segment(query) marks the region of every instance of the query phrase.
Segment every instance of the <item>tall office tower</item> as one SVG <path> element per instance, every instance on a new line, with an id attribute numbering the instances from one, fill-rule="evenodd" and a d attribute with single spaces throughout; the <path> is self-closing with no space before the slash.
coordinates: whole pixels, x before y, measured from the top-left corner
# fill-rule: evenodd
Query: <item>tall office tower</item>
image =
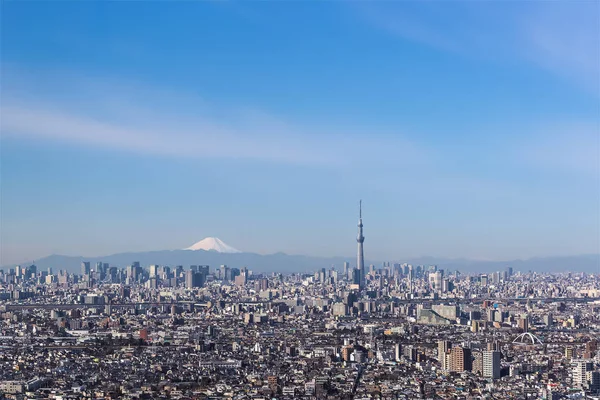
<path id="1" fill-rule="evenodd" d="M 442 355 L 446 354 L 452 347 L 452 343 L 449 341 L 443 340 L 439 340 L 438 343 L 438 359 L 440 359 Z"/>
<path id="2" fill-rule="evenodd" d="M 89 275 L 91 270 L 90 266 L 90 262 L 85 262 L 85 261 L 81 263 L 81 274 L 84 275 Z"/>
<path id="3" fill-rule="evenodd" d="M 230 276 L 229 267 L 226 266 L 228 265 L 221 265 L 220 268 L 220 279 L 224 281 L 225 281 L 229 280 Z"/>
<path id="4" fill-rule="evenodd" d="M 587 383 L 588 389 L 591 393 L 596 394 L 600 394 L 600 371 L 588 371 L 587 374 Z"/>
<path id="5" fill-rule="evenodd" d="M 132 265 L 128 265 L 126 268 L 126 275 L 127 279 L 134 280 L 135 273 L 135 269 Z"/>
<path id="6" fill-rule="evenodd" d="M 243 267 L 240 271 L 240 275 L 236 276 L 234 280 L 236 285 L 241 286 L 243 286 L 247 284 L 248 280 L 248 269 L 245 267 Z"/>
<path id="7" fill-rule="evenodd" d="M 364 256 L 363 248 L 364 238 L 363 234 L 362 211 L 362 199 L 359 202 L 359 215 L 358 232 L 357 241 L 358 245 L 357 252 L 357 268 L 360 272 L 360 281 L 359 285 L 361 289 L 364 288 L 365 282 Z"/>
<path id="8" fill-rule="evenodd" d="M 414 345 L 409 345 L 403 348 L 403 355 L 409 360 L 414 362 L 417 361 L 418 353 L 417 349 Z"/>
<path id="9" fill-rule="evenodd" d="M 487 286 L 488 284 L 488 276 L 486 275 L 481 275 L 480 278 L 481 286 Z"/>
<path id="10" fill-rule="evenodd" d="M 333 283 L 339 282 L 337 281 L 339 280 L 338 271 L 336 270 L 331 270 L 330 273 L 331 279 L 332 277 Z"/>
<path id="11" fill-rule="evenodd" d="M 27 267 L 24 276 L 25 274 L 25 278 L 29 279 L 30 278 L 35 278 L 37 274 L 37 266 L 34 264 L 33 264 L 28 267 Z"/>
<path id="12" fill-rule="evenodd" d="M 210 273 L 210 269 L 209 265 L 201 265 L 199 266 L 198 267 L 198 272 L 199 272 L 205 275 L 206 278 Z"/>
<path id="13" fill-rule="evenodd" d="M 194 276 L 196 273 L 196 272 L 190 269 L 191 270 L 186 271 L 185 276 L 185 287 L 188 289 L 192 289 L 194 286 Z"/>
<path id="14" fill-rule="evenodd" d="M 443 279 L 442 282 L 441 290 L 443 293 L 447 293 L 449 290 L 450 292 L 451 282 L 450 283 L 449 279 L 445 278 L 447 279 Z"/>
<path id="15" fill-rule="evenodd" d="M 349 263 L 348 262 L 344 262 L 343 265 L 343 273 L 344 279 L 349 279 L 351 278 L 350 273 L 351 272 L 349 267 Z"/>
<path id="16" fill-rule="evenodd" d="M 437 292 L 441 292 L 442 290 L 443 271 L 438 271 L 436 272 L 429 273 L 429 282 L 431 289 Z"/>
<path id="17" fill-rule="evenodd" d="M 445 371 L 449 370 L 449 365 L 448 360 L 449 362 L 448 352 L 451 348 L 453 344 L 449 341 L 441 340 L 439 341 L 438 342 L 438 361 L 439 361 L 441 365 L 441 369 Z"/>
<path id="18" fill-rule="evenodd" d="M 257 281 L 256 280 L 256 285 L 259 291 L 265 291 L 269 289 L 269 282 L 267 278 L 263 278 Z"/>
<path id="19" fill-rule="evenodd" d="M 147 288 L 153 289 L 157 289 L 158 287 L 158 279 L 155 277 L 153 277 L 148 280 L 146 284 L 147 286 Z"/>
<path id="20" fill-rule="evenodd" d="M 513 274 L 513 269 L 512 267 L 508 267 L 507 269 L 508 277 L 510 278 Z"/>
<path id="21" fill-rule="evenodd" d="M 529 328 L 529 321 L 527 316 L 524 317 L 520 319 L 519 318 L 518 325 L 519 329 L 523 332 L 528 332 Z"/>
<path id="22" fill-rule="evenodd" d="M 587 379 L 586 377 L 587 388 L 591 393 L 596 394 L 600 394 L 600 371 L 589 371 L 586 373 Z"/>
<path id="23" fill-rule="evenodd" d="M 352 275 L 351 279 L 352 283 L 360 286 L 361 278 L 361 274 L 359 269 L 358 268 L 354 268 L 353 270 L 352 268 Z"/>
<path id="24" fill-rule="evenodd" d="M 500 378 L 500 363 L 501 353 L 498 351 L 488 351 L 483 351 L 483 377 L 487 378 L 498 379 Z"/>
<path id="25" fill-rule="evenodd" d="M 108 267 L 108 272 L 109 278 L 111 283 L 117 283 L 117 277 L 118 271 L 116 267 L 110 267 L 109 269 Z"/>
<path id="26" fill-rule="evenodd" d="M 456 372 L 471 371 L 472 367 L 471 350 L 467 348 L 461 347 L 454 347 L 451 349 L 450 362 L 450 372 Z"/>
<path id="27" fill-rule="evenodd" d="M 202 273 L 191 271 L 193 270 L 187 270 L 185 276 L 185 287 L 188 289 L 192 289 L 198 287 L 202 287 L 204 284 L 204 276 Z"/>
<path id="28" fill-rule="evenodd" d="M 400 361 L 402 356 L 402 347 L 401 343 L 396 343 L 395 346 L 395 361 Z"/>
<path id="29" fill-rule="evenodd" d="M 587 360 L 575 360 L 573 369 L 572 373 L 573 377 L 573 385 L 580 388 L 584 388 L 587 384 L 587 372 L 593 370 L 593 363 Z"/>
<path id="30" fill-rule="evenodd" d="M 474 351 L 473 353 L 472 372 L 477 375 L 482 375 L 483 373 L 483 353 L 479 351 Z"/>

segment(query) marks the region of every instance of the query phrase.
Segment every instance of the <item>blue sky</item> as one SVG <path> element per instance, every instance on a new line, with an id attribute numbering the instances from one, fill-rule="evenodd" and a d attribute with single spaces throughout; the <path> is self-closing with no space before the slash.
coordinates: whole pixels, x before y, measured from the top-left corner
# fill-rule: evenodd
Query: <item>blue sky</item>
<path id="1" fill-rule="evenodd" d="M 396 260 L 423 255 L 497 260 L 600 252 L 600 4 L 596 1 L 443 2 L 439 1 L 155 2 L 6 2 L 1 3 L 1 264 L 21 262 L 53 253 L 94 256 L 118 252 L 184 248 L 206 236 L 216 236 L 240 250 L 318 255 L 354 255 L 358 199 L 363 199 L 367 258 Z"/>

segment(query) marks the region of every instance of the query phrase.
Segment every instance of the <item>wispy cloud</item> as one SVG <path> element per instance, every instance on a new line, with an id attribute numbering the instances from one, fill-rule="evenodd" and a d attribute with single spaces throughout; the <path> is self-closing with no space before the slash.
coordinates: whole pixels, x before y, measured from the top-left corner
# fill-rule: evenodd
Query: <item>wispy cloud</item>
<path id="1" fill-rule="evenodd" d="M 424 16 L 430 18 L 435 16 L 436 9 L 432 7 L 432 3 L 426 2 L 422 2 L 417 9 L 410 7 L 406 7 L 408 2 L 359 2 L 351 4 L 358 9 L 361 17 L 378 28 L 391 34 L 405 39 L 448 51 L 459 51 L 461 47 L 461 39 L 455 35 L 448 36 L 444 31 L 431 20 L 427 22 L 423 21 Z"/>
<path id="2" fill-rule="evenodd" d="M 403 176 L 403 181 L 429 179 L 431 184 L 440 185 L 440 181 L 473 182 L 476 189 L 500 184 L 478 170 L 484 167 L 486 171 L 512 170 L 522 168 L 597 177 L 600 173 L 600 128 L 598 121 L 559 123 L 549 120 L 535 126 L 524 124 L 519 135 L 505 139 L 501 129 L 515 130 L 509 127 L 479 127 L 478 131 L 487 131 L 494 139 L 459 147 L 445 148 L 442 143 L 424 145 L 416 132 L 403 132 L 401 128 L 390 126 L 383 132 L 367 127 L 341 126 L 324 122 L 305 121 L 298 123 L 252 107 L 232 106 L 170 90 L 95 76 L 89 78 L 73 73 L 16 73 L 14 67 L 2 70 L 3 81 L 8 83 L 1 92 L 0 131 L 3 137 L 14 137 L 26 140 L 52 140 L 92 147 L 121 150 L 142 154 L 170 157 L 233 159 L 360 171 L 366 175 L 370 184 L 381 188 L 390 187 L 390 175 Z"/>
<path id="3" fill-rule="evenodd" d="M 586 86 L 595 93 L 600 93 L 600 1 L 572 1 L 570 2 L 538 2 L 531 12 L 518 16 L 516 24 L 520 37 L 524 38 L 522 50 L 520 55 L 543 68 L 553 71 Z"/>
<path id="4" fill-rule="evenodd" d="M 36 88 L 20 75 L 21 85 L 12 84 L 9 89 L 3 90 L 0 127 L 3 136 L 61 141 L 96 147 L 117 149 L 146 154 L 181 157 L 242 159 L 313 166 L 344 167 L 360 157 L 373 158 L 387 155 L 389 159 L 400 153 L 411 155 L 396 162 L 416 162 L 424 156 L 420 147 L 398 134 L 388 137 L 385 141 L 339 127 L 333 131 L 318 125 L 290 123 L 267 112 L 249 107 L 215 105 L 188 95 L 177 95 L 168 91 L 127 84 L 117 84 L 111 80 L 77 80 L 76 88 L 69 87 L 65 80 L 57 91 Z"/>
<path id="5" fill-rule="evenodd" d="M 505 63 L 524 62 L 552 72 L 586 88 L 596 94 L 600 94 L 600 1 L 480 2 L 425 2 L 357 2 L 361 17 L 376 27 L 398 37 L 448 52 Z"/>

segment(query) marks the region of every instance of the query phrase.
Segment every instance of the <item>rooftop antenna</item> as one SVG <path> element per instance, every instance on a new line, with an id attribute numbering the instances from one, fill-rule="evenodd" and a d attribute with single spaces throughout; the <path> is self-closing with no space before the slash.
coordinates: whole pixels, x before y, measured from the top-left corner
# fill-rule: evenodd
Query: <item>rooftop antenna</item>
<path id="1" fill-rule="evenodd" d="M 362 218 L 362 200 L 359 200 L 359 218 Z"/>

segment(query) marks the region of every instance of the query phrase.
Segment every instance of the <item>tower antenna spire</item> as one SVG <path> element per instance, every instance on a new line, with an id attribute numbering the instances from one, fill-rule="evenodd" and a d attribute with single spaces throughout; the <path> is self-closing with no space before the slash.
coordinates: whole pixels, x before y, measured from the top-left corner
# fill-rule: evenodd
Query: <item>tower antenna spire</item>
<path id="1" fill-rule="evenodd" d="M 361 290 L 364 288 L 365 280 L 363 245 L 364 239 L 363 233 L 362 210 L 362 198 L 359 202 L 359 214 L 358 229 L 357 242 L 358 246 L 357 253 L 357 268 L 359 272 L 359 287 Z"/>

